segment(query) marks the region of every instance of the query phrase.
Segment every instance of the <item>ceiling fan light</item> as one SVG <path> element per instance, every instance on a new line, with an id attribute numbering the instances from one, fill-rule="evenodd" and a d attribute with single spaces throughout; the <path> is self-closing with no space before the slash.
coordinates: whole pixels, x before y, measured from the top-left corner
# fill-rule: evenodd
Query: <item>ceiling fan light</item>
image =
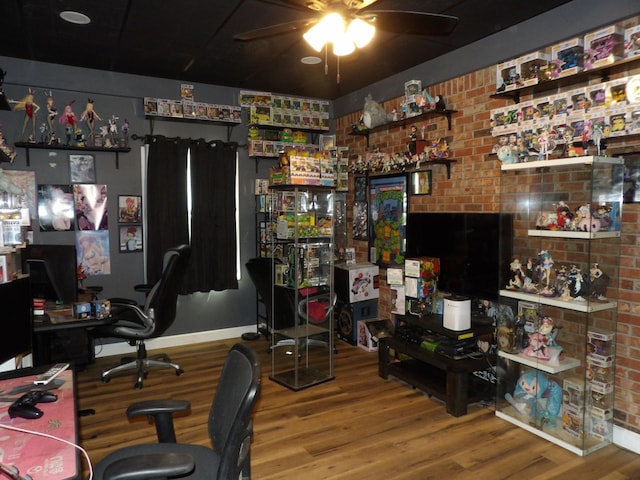
<path id="1" fill-rule="evenodd" d="M 303 37 L 307 42 L 315 51 L 320 52 L 326 43 L 328 39 L 325 32 L 321 27 L 320 23 L 315 25 L 304 34 Z"/>
<path id="2" fill-rule="evenodd" d="M 368 44 L 372 39 L 375 33 L 375 27 L 372 25 L 356 17 L 349 25 L 347 30 L 347 34 L 349 37 L 355 44 L 358 48 L 362 48 Z"/>
<path id="3" fill-rule="evenodd" d="M 333 51 L 334 55 L 339 56 L 345 56 L 350 54 L 354 52 L 356 47 L 354 43 L 348 35 L 344 34 L 340 36 L 333 39 Z"/>
<path id="4" fill-rule="evenodd" d="M 327 15 L 320 21 L 318 25 L 325 33 L 327 41 L 337 38 L 345 33 L 345 22 L 343 18 L 340 14 L 334 12 Z"/>

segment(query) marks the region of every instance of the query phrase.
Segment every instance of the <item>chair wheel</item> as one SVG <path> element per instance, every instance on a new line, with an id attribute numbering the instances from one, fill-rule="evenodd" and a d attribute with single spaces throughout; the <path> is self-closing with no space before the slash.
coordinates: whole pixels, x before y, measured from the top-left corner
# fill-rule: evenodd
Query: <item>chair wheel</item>
<path id="1" fill-rule="evenodd" d="M 108 383 L 110 382 L 110 378 L 108 377 L 102 377 L 103 384 L 104 383 Z"/>
<path id="2" fill-rule="evenodd" d="M 176 375 L 179 376 L 180 376 L 185 372 L 181 369 L 177 369 L 176 371 Z"/>
<path id="3" fill-rule="evenodd" d="M 142 389 L 143 385 L 142 382 L 137 382 L 134 384 L 134 388 L 137 389 Z"/>

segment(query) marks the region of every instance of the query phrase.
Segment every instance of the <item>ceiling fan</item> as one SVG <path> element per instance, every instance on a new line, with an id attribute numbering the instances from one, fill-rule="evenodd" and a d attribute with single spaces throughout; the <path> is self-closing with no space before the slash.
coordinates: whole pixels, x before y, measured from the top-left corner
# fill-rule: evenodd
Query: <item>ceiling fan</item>
<path id="1" fill-rule="evenodd" d="M 340 15 L 346 22 L 343 27 L 346 33 L 347 25 L 360 21 L 369 26 L 384 31 L 401 34 L 432 35 L 447 35 L 455 28 L 458 22 L 458 17 L 421 11 L 389 10 L 376 9 L 376 0 L 280 0 L 281 4 L 306 11 L 311 10 L 322 14 L 244 32 L 234 35 L 234 39 L 241 41 L 251 41 L 302 30 L 306 31 L 315 26 L 325 34 L 326 39 L 319 49 L 309 39 L 305 38 L 319 52 L 325 44 L 334 40 L 328 36 L 329 24 L 322 24 L 324 15 L 332 13 Z M 334 54 L 339 55 L 335 50 L 334 41 Z"/>

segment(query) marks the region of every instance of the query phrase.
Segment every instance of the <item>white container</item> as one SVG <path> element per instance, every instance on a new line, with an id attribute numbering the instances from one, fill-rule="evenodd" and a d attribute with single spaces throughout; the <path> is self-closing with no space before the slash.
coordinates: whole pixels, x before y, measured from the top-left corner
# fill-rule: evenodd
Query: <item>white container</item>
<path id="1" fill-rule="evenodd" d="M 466 297 L 454 296 L 444 297 L 443 322 L 444 328 L 455 331 L 461 331 L 471 329 L 471 300 Z"/>

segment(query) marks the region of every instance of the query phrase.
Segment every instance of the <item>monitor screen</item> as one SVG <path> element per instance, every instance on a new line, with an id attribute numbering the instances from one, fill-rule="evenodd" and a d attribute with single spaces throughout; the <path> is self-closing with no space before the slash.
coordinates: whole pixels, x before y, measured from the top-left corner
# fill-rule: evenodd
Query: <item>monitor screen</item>
<path id="1" fill-rule="evenodd" d="M 502 268 L 509 264 L 512 235 L 512 218 L 508 215 L 496 213 L 409 213 L 407 221 L 407 258 L 423 257 L 436 257 L 440 259 L 440 274 L 438 282 L 438 289 L 443 292 L 497 301 Z"/>
<path id="2" fill-rule="evenodd" d="M 32 300 L 28 278 L 22 278 L 0 285 L 0 303 L 2 307 L 1 323 L 2 327 L 2 335 L 0 335 L 0 363 L 3 363 L 21 354 L 30 351 L 32 346 L 32 316 L 31 312 Z"/>
<path id="3" fill-rule="evenodd" d="M 77 286 L 76 250 L 75 245 L 29 245 L 22 250 L 22 271 L 30 275 L 32 293 L 33 297 L 53 301 L 68 303 L 77 301 Z"/>

